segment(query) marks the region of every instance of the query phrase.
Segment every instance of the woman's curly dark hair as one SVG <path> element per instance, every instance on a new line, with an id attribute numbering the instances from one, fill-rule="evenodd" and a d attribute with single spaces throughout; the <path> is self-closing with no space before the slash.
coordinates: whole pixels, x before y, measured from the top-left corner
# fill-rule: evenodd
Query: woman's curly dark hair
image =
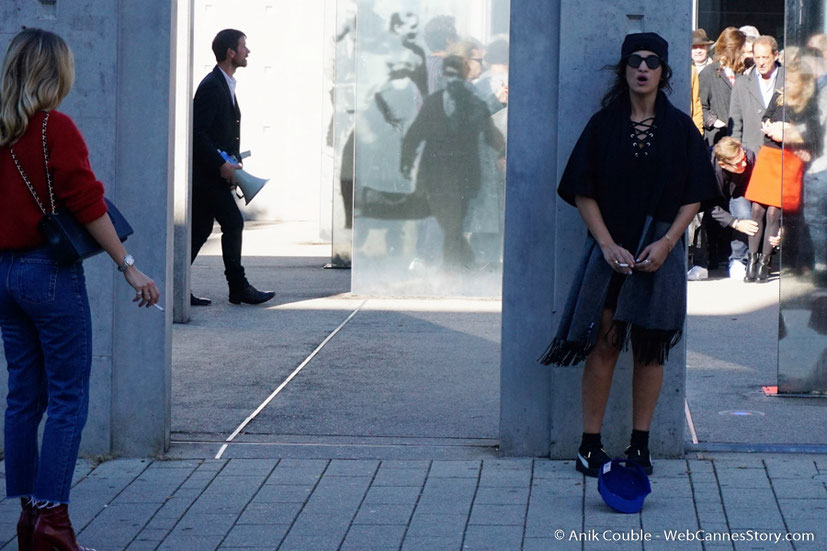
<path id="1" fill-rule="evenodd" d="M 623 100 L 629 98 L 629 87 L 626 78 L 626 69 L 629 55 L 623 58 L 615 65 L 605 65 L 603 69 L 614 73 L 615 78 L 611 86 L 601 101 L 602 109 L 613 107 Z M 670 83 L 673 73 L 671 68 L 665 60 L 661 59 L 662 72 L 660 81 L 658 86 L 660 90 L 671 92 L 672 88 Z"/>

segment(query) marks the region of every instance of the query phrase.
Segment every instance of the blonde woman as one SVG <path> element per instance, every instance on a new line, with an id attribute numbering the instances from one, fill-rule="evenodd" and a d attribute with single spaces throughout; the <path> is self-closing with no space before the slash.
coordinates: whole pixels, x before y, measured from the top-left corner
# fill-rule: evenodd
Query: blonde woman
<path id="1" fill-rule="evenodd" d="M 820 151 L 823 138 L 821 126 L 818 121 L 818 106 L 814 99 L 816 83 L 811 69 L 795 59 L 785 70 L 784 89 L 777 88 L 762 118 L 762 129 L 765 134 L 764 143 L 757 156 L 755 169 L 749 182 L 745 197 L 752 202 L 752 220 L 757 223 L 758 231 L 749 238 L 750 262 L 747 268 L 746 281 L 764 282 L 768 280 L 773 246 L 777 244 L 780 236 L 782 210 L 791 214 L 800 211 L 802 182 L 806 163 L 811 162 L 811 151 Z"/>
<path id="2" fill-rule="evenodd" d="M 38 227 L 43 216 L 31 190 L 48 206 L 49 200 L 48 169 L 57 206 L 72 213 L 101 245 L 136 292 L 135 301 L 148 308 L 161 298 L 153 281 L 140 272 L 120 242 L 106 211 L 102 185 L 90 170 L 87 147 L 71 118 L 55 110 L 71 89 L 74 79 L 73 53 L 58 35 L 38 29 L 25 29 L 12 39 L 4 60 L 0 85 L 0 232 L 0 322 L 8 371 L 8 396 L 5 417 L 5 465 L 7 497 L 20 497 L 23 509 L 17 526 L 19 550 L 46 549 L 73 551 L 86 549 L 78 546 L 68 513 L 69 494 L 82 431 L 87 417 L 92 349 L 90 312 L 82 264 L 61 265 L 51 258 Z M 38 426 L 45 412 L 47 416 L 42 441 L 38 447 Z"/>
<path id="3" fill-rule="evenodd" d="M 722 137 L 730 134 L 731 126 L 729 114 L 730 100 L 733 86 L 737 77 L 742 74 L 744 70 L 743 51 L 746 40 L 744 33 L 733 27 L 728 27 L 722 31 L 715 44 L 715 55 L 714 62 L 699 73 L 700 99 L 703 111 L 704 125 L 704 135 L 708 145 L 713 146 Z"/>

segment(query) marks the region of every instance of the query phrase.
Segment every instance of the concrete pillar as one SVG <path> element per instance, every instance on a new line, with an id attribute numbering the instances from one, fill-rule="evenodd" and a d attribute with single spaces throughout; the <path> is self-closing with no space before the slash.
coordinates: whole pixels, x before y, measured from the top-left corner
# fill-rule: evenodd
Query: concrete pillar
<path id="1" fill-rule="evenodd" d="M 193 32 L 193 0 L 176 0 L 173 6 L 177 11 L 175 18 L 176 22 L 174 66 L 175 70 L 172 77 L 175 87 L 174 130 L 173 134 L 174 146 L 173 166 L 174 188 L 174 236 L 173 291 L 172 300 L 167 302 L 173 307 L 173 322 L 178 323 L 186 323 L 190 320 L 191 260 L 191 166 L 191 119 L 193 86 L 192 81 L 193 70 L 191 60 Z"/>
<path id="2" fill-rule="evenodd" d="M 502 337 L 500 448 L 504 454 L 573 458 L 582 432 L 580 393 L 582 367 L 546 368 L 536 361 L 554 335 L 571 281 L 572 266 L 578 261 L 586 230 L 576 210 L 556 198 L 556 187 L 574 143 L 608 87 L 612 75 L 601 67 L 616 63 L 624 35 L 630 32 L 656 31 L 670 43 L 670 63 L 674 72 L 672 101 L 681 109 L 689 106 L 689 50 L 691 25 L 691 2 L 648 0 L 589 3 L 574 1 L 512 0 L 508 163 Z M 654 453 L 663 457 L 683 454 L 685 375 L 685 339 L 672 353 L 666 368 L 666 378 L 652 428 L 651 445 Z M 619 361 L 603 427 L 604 442 L 610 454 L 621 455 L 631 431 L 631 357 L 625 352 Z"/>
<path id="3" fill-rule="evenodd" d="M 75 120 L 86 140 L 95 173 L 136 231 L 125 244 L 141 269 L 155 280 L 167 305 L 171 290 L 172 250 L 172 188 L 170 174 L 172 93 L 170 83 L 174 63 L 170 46 L 173 35 L 171 3 L 165 0 L 130 3 L 112 0 L 57 2 L 7 2 L 0 4 L 0 46 L 4 53 L 9 40 L 22 26 L 43 28 L 63 35 L 74 52 L 77 76 L 75 86 L 59 109 Z M 100 255 L 84 263 L 93 316 L 94 359 L 90 393 L 90 414 L 81 445 L 83 454 L 151 455 L 164 451 L 168 445 L 170 425 L 171 307 L 165 313 L 153 308 L 140 310 L 130 301 L 134 294 L 108 257 Z"/>
<path id="4" fill-rule="evenodd" d="M 173 242 L 173 183 L 172 160 L 174 97 L 171 81 L 175 70 L 172 44 L 175 29 L 171 1 L 152 0 L 139 3 L 117 2 L 118 40 L 116 139 L 117 172 L 115 176 L 120 200 L 135 220 L 136 237 L 129 249 L 137 251 L 136 259 L 158 283 L 168 305 L 172 294 Z M 171 394 L 172 308 L 163 313 L 153 309 L 140 311 L 120 293 L 116 295 L 112 328 L 113 356 L 111 425 L 112 429 L 111 448 L 114 453 L 135 456 L 162 452 L 168 448 L 171 416 Z M 118 280 L 115 284 L 123 290 L 124 284 Z"/>
<path id="5" fill-rule="evenodd" d="M 550 371 L 535 362 L 551 333 L 551 308 L 554 301 L 554 278 L 555 216 L 554 210 L 557 168 L 558 85 L 557 76 L 559 63 L 560 7 L 558 3 L 539 0 L 512 0 L 509 76 L 509 129 L 503 278 L 500 445 L 502 452 L 509 455 L 548 456 L 551 398 Z"/>

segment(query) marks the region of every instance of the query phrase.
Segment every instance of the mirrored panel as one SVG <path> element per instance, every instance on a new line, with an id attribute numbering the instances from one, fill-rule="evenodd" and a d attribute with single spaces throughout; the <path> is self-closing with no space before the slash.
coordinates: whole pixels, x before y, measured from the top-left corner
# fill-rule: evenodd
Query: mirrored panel
<path id="1" fill-rule="evenodd" d="M 827 124 L 827 29 L 825 25 L 825 0 L 803 2 L 788 0 L 786 40 L 783 53 L 785 84 L 782 101 L 784 109 L 784 152 L 782 168 L 782 224 L 780 252 L 781 261 L 778 390 L 780 394 L 827 394 L 827 154 L 824 137 Z"/>
<path id="2" fill-rule="evenodd" d="M 356 23 L 357 7 L 354 0 L 339 0 L 336 4 L 336 31 L 332 38 L 334 58 L 331 60 L 333 67 L 331 98 L 334 110 L 328 133 L 327 142 L 333 149 L 334 161 L 333 176 L 332 243 L 331 266 L 344 268 L 351 266 L 353 207 L 355 103 L 356 77 Z"/>
<path id="3" fill-rule="evenodd" d="M 358 0 L 356 116 L 353 144 L 355 165 L 352 288 L 355 293 L 406 296 L 464 296 L 497 297 L 501 294 L 502 252 L 505 185 L 505 157 L 508 80 L 508 0 L 390 0 L 384 1 Z"/>

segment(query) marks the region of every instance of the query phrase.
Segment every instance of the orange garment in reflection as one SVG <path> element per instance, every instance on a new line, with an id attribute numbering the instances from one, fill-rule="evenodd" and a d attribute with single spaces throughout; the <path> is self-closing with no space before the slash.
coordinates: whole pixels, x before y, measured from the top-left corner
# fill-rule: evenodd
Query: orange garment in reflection
<path id="1" fill-rule="evenodd" d="M 745 196 L 749 200 L 764 205 L 777 207 L 787 211 L 793 211 L 799 209 L 801 202 L 801 194 L 804 165 L 803 161 L 792 151 L 766 146 L 762 146 L 757 155 L 754 169 Z"/>

